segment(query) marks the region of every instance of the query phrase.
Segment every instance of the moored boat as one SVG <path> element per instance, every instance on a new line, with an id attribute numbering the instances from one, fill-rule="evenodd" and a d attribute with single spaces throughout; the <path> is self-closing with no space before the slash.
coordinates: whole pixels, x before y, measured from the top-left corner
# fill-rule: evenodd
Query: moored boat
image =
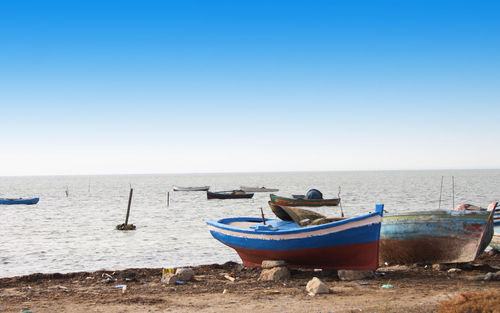
<path id="1" fill-rule="evenodd" d="M 493 225 L 492 212 L 484 210 L 433 210 L 429 211 L 408 212 L 384 215 L 382 224 L 380 246 L 380 263 L 387 262 L 391 264 L 436 263 L 453 263 L 473 261 L 489 244 L 493 235 Z M 489 208 L 497 204 L 492 202 Z"/>
<path id="2" fill-rule="evenodd" d="M 340 203 L 340 198 L 324 199 L 313 199 L 291 198 L 283 197 L 272 194 L 270 194 L 271 202 L 274 204 L 281 206 L 307 206 L 311 207 L 326 206 L 336 206 Z"/>
<path id="3" fill-rule="evenodd" d="M 0 205 L 14 205 L 19 204 L 30 205 L 37 204 L 39 200 L 39 198 L 0 198 Z"/>
<path id="4" fill-rule="evenodd" d="M 226 192 L 213 192 L 207 191 L 207 199 L 239 199 L 252 198 L 254 194 L 252 193 L 247 193 L 243 191 L 239 190 L 232 190 L 234 191 Z"/>
<path id="5" fill-rule="evenodd" d="M 174 185 L 173 187 L 173 191 L 208 191 L 210 187 L 208 186 L 191 187 L 179 186 Z"/>
<path id="6" fill-rule="evenodd" d="M 252 186 L 240 186 L 240 189 L 246 192 L 276 192 L 280 190 L 275 188 L 271 188 Z"/>
<path id="7" fill-rule="evenodd" d="M 226 218 L 207 222 L 212 236 L 224 244 L 236 250 L 242 260 L 244 265 L 250 267 L 260 267 L 263 260 L 283 260 L 287 262 L 289 267 L 300 268 L 342 269 L 361 270 L 375 270 L 378 266 L 379 237 L 383 211 L 383 205 L 377 205 L 375 212 L 356 217 L 340 220 L 318 225 L 302 227 L 293 221 L 246 217 Z"/>

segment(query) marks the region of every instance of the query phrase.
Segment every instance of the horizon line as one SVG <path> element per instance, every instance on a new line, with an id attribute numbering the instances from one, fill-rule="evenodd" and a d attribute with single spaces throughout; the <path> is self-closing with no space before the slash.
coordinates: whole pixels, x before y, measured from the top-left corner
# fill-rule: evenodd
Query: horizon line
<path id="1" fill-rule="evenodd" d="M 475 171 L 500 170 L 500 168 L 438 168 L 416 169 L 407 169 L 401 168 L 399 169 L 368 169 L 356 170 L 352 169 L 344 170 L 301 170 L 279 171 L 239 171 L 217 172 L 154 172 L 132 173 L 108 173 L 92 174 L 88 173 L 84 174 L 45 174 L 23 175 L 0 175 L 0 177 L 44 177 L 67 176 L 135 176 L 158 175 L 208 175 L 241 174 L 250 174 L 297 173 L 318 173 L 341 172 L 386 172 L 409 171 Z"/>

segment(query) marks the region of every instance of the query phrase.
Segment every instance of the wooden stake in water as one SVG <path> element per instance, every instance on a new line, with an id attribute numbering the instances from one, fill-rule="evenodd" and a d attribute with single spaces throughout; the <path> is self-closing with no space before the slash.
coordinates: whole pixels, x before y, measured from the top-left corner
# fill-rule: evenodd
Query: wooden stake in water
<path id="1" fill-rule="evenodd" d="M 70 196 L 69 195 L 69 190 L 68 185 L 65 191 L 66 197 Z"/>
<path id="2" fill-rule="evenodd" d="M 338 196 L 339 200 L 339 204 L 341 212 L 341 217 L 345 217 L 344 216 L 342 205 L 340 194 L 341 194 L 341 186 L 339 186 Z"/>
<path id="3" fill-rule="evenodd" d="M 167 207 L 169 207 L 170 197 L 169 196 L 169 192 L 167 192 Z"/>
<path id="4" fill-rule="evenodd" d="M 125 221 L 125 225 L 129 224 L 128 223 L 129 215 L 130 211 L 131 203 L 133 192 L 133 188 L 130 188 L 129 198 L 128 203 L 127 212 Z"/>
<path id="5" fill-rule="evenodd" d="M 442 176 L 441 181 L 440 195 L 439 200 L 439 204 L 438 208 L 440 208 L 441 203 L 442 195 L 443 182 L 444 176 Z"/>
<path id="6" fill-rule="evenodd" d="M 453 205 L 452 208 L 455 208 L 455 201 L 454 199 L 455 197 L 454 186 L 455 188 L 454 183 L 454 176 L 452 176 L 452 197 L 453 201 L 452 199 L 453 203 L 452 201 Z"/>

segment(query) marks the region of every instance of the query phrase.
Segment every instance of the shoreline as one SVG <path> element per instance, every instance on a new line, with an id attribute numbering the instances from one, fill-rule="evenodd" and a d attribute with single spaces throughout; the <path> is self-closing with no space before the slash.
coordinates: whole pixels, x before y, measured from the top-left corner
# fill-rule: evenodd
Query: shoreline
<path id="1" fill-rule="evenodd" d="M 88 313 L 91 308 L 93 312 L 117 313 L 122 312 L 231 312 L 249 310 L 255 312 L 435 312 L 442 302 L 461 294 L 476 291 L 497 293 L 496 299 L 500 302 L 500 281 L 477 280 L 478 275 L 500 270 L 500 253 L 488 252 L 472 263 L 461 264 L 459 272 L 453 273 L 431 266 L 404 266 L 400 265 L 378 268 L 376 278 L 363 280 L 340 281 L 335 271 L 291 270 L 291 279 L 280 281 L 258 281 L 261 268 L 247 268 L 238 263 L 231 262 L 190 267 L 194 271 L 195 279 L 183 285 L 168 285 L 161 282 L 162 268 L 137 268 L 115 271 L 75 272 L 69 273 L 33 274 L 0 279 L 0 312 L 14 312 L 31 311 L 35 313 L 53 312 Z M 328 287 L 331 293 L 308 296 L 304 286 L 314 277 L 319 277 Z M 393 287 L 386 290 L 380 286 L 389 284 Z M 233 277 L 234 281 L 229 280 L 226 276 Z"/>

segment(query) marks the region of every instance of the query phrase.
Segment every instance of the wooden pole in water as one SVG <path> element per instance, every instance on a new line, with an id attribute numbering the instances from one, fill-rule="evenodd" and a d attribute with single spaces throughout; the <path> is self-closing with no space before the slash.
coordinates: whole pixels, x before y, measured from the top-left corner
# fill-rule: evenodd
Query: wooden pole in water
<path id="1" fill-rule="evenodd" d="M 125 222 L 125 227 L 128 224 L 129 214 L 130 213 L 131 201 L 133 193 L 133 188 L 130 188 L 129 198 L 128 203 L 127 212 Z"/>
<path id="2" fill-rule="evenodd" d="M 167 207 L 169 207 L 169 203 L 170 197 L 169 196 L 169 192 L 167 192 Z"/>
<path id="3" fill-rule="evenodd" d="M 341 186 L 339 186 L 338 199 L 339 197 L 339 204 L 341 211 L 341 217 L 345 217 L 344 216 L 342 205 L 340 196 L 341 190 Z"/>
<path id="4" fill-rule="evenodd" d="M 454 188 L 455 190 L 454 186 L 455 188 L 454 183 L 454 176 L 452 176 L 452 198 L 453 204 L 452 208 L 455 208 L 455 205 L 454 202 L 455 204 L 454 195 L 455 197 Z"/>
<path id="5" fill-rule="evenodd" d="M 442 194 L 443 182 L 444 176 L 442 176 L 441 181 L 440 195 L 439 200 L 439 207 L 438 207 L 439 209 L 441 204 Z"/>

